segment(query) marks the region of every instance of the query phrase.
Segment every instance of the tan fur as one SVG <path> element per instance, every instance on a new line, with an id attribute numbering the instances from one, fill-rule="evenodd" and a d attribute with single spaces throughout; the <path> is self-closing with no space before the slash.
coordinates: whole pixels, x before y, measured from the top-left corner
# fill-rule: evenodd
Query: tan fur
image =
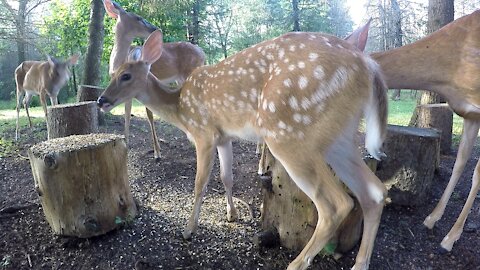
<path id="1" fill-rule="evenodd" d="M 464 124 L 462 137 L 456 160 L 448 186 L 438 204 L 430 215 L 425 219 L 424 224 L 430 228 L 441 218 L 449 199 L 471 153 L 477 136 L 480 124 L 480 9 L 471 14 L 458 19 L 419 41 L 393 50 L 372 54 L 373 58 L 381 65 L 389 88 L 429 90 L 436 92 L 445 97 L 450 107 L 459 115 L 464 118 Z M 459 239 L 464 225 L 480 185 L 480 181 L 478 171 L 480 163 L 477 163 L 472 181 L 472 187 L 466 203 L 454 226 L 443 240 L 441 246 L 447 250 L 451 250 L 455 241 Z"/>
<path id="2" fill-rule="evenodd" d="M 26 110 L 30 128 L 32 125 L 29 114 L 28 107 L 30 103 L 30 100 L 33 95 L 39 95 L 41 104 L 47 118 L 46 96 L 48 95 L 50 98 L 52 106 L 58 104 L 57 97 L 60 90 L 65 84 L 70 76 L 68 66 L 75 65 L 79 57 L 78 55 L 74 55 L 65 62 L 61 62 L 56 60 L 40 61 L 24 61 L 16 68 L 15 72 L 17 103 L 16 112 L 17 110 L 16 141 L 19 137 L 19 113 L 23 99 L 23 104 Z"/>
<path id="3" fill-rule="evenodd" d="M 383 96 L 373 92 L 385 90 L 380 87 L 376 91 L 375 78 L 381 79 L 380 71 L 373 66 L 373 61 L 346 42 L 332 36 L 315 33 L 289 33 L 275 39 L 263 42 L 242 51 L 213 66 L 196 68 L 187 79 L 180 91 L 170 91 L 149 72 L 149 64 L 157 60 L 162 52 L 161 32 L 154 32 L 145 43 L 143 56 L 140 61 L 125 63 L 115 72 L 109 85 L 98 101 L 99 106 L 106 111 L 132 98 L 136 98 L 155 113 L 184 131 L 195 145 L 197 156 L 197 172 L 195 180 L 195 194 L 194 209 L 183 235 L 187 239 L 196 231 L 202 199 L 205 192 L 213 163 L 214 148 L 218 149 L 222 159 L 231 159 L 231 139 L 236 138 L 255 140 L 264 140 L 276 159 L 280 161 L 295 182 L 314 202 L 320 216 L 314 235 L 299 256 L 290 264 L 289 269 L 305 269 L 330 238 L 354 205 L 352 200 L 334 177 L 327 165 L 327 160 L 338 167 L 349 165 L 341 169 L 344 181 L 359 199 L 365 214 L 366 226 L 354 269 L 367 269 L 382 210 L 386 189 L 364 163 L 353 140 L 358 128 L 358 123 L 367 104 L 377 108 L 377 119 L 384 119 L 386 112 L 381 106 Z M 378 136 L 385 128 L 385 123 L 378 120 Z M 335 160 L 337 156 L 345 162 L 340 163 Z M 383 138 L 376 138 L 380 145 Z"/>
<path id="4" fill-rule="evenodd" d="M 187 42 L 171 42 L 164 45 L 164 52 L 159 60 L 152 64 L 151 72 L 160 80 L 173 89 L 178 90 L 188 76 L 196 67 L 204 65 L 205 59 L 204 52 L 197 46 Z M 127 12 L 117 3 L 110 0 L 105 0 L 104 5 L 108 15 L 117 20 L 114 29 L 115 34 L 114 45 L 110 57 L 109 73 L 113 74 L 118 67 L 127 60 L 127 56 L 131 50 L 131 44 L 134 38 L 145 38 L 157 28 L 139 16 L 131 12 Z M 151 111 L 146 109 L 147 114 L 152 133 L 152 137 L 154 149 L 154 155 L 157 160 L 160 156 L 160 148 Z M 128 101 L 125 105 L 125 136 L 128 142 L 131 111 L 132 102 Z"/>

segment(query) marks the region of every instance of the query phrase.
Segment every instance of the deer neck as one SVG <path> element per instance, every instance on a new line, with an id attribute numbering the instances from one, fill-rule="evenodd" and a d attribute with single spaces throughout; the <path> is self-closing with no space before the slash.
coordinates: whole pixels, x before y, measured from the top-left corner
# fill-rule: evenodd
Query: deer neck
<path id="1" fill-rule="evenodd" d="M 134 37 L 126 35 L 126 31 L 119 27 L 115 27 L 115 40 L 113 48 L 111 52 L 109 64 L 109 73 L 112 74 L 120 65 L 126 61 L 131 43 L 133 42 Z"/>
<path id="2" fill-rule="evenodd" d="M 145 105 L 146 107 L 164 120 L 174 125 L 183 130 L 185 130 L 184 126 L 180 120 L 178 107 L 179 103 L 180 91 L 172 91 L 168 86 L 164 84 L 159 80 L 151 73 L 149 73 L 147 80 L 148 85 L 146 89 L 138 95 L 135 98 Z"/>

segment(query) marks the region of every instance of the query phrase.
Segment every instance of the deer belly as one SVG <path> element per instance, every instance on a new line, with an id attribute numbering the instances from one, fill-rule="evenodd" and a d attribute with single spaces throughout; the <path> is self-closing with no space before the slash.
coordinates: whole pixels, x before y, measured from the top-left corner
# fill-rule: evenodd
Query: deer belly
<path id="1" fill-rule="evenodd" d="M 224 129 L 224 132 L 227 136 L 232 137 L 239 138 L 245 140 L 254 142 L 258 142 L 261 141 L 261 137 L 259 133 L 256 128 L 249 123 L 247 123 L 242 127 L 237 127 L 239 128 L 233 127 L 229 127 L 231 128 Z"/>
<path id="2" fill-rule="evenodd" d="M 31 96 L 37 96 L 38 94 L 36 91 L 25 89 L 26 95 Z"/>

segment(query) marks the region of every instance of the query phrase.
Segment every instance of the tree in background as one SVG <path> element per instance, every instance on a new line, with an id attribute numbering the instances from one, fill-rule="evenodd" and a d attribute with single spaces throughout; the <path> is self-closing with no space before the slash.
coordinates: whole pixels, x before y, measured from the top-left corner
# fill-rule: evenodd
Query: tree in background
<path id="1" fill-rule="evenodd" d="M 428 22 L 427 27 L 428 33 L 432 33 L 454 20 L 454 0 L 429 0 L 428 17 Z M 449 130 L 447 133 L 451 134 L 453 113 L 449 110 L 444 110 L 443 112 L 434 115 L 430 114 L 428 115 L 429 119 L 422 118 L 427 116 L 423 114 L 419 114 L 419 110 L 417 106 L 410 121 L 410 126 L 422 126 L 426 125 L 430 127 L 438 128 L 444 131 Z M 445 103 L 444 98 L 437 94 L 425 90 L 417 101 L 417 105 L 428 104 Z M 448 152 L 450 149 L 443 149 L 443 152 Z M 442 126 L 435 126 L 440 125 Z"/>
<path id="2" fill-rule="evenodd" d="M 82 84 L 89 85 L 99 85 L 101 79 L 100 75 L 101 67 L 100 69 L 102 56 L 104 39 L 104 16 L 105 12 L 102 0 L 91 0 L 91 8 L 89 28 L 89 40 L 85 62 L 86 69 L 85 70 L 82 82 Z"/>

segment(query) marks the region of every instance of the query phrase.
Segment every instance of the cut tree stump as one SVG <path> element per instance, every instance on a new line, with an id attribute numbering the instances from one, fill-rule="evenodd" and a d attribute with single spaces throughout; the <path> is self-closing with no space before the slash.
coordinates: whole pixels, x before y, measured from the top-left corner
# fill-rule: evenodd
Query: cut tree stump
<path id="1" fill-rule="evenodd" d="M 426 104 L 418 106 L 418 122 L 416 123 L 416 127 L 423 128 L 427 128 L 436 129 L 440 132 L 441 136 L 440 141 L 440 152 L 443 154 L 448 154 L 451 152 L 452 138 L 452 133 L 453 115 L 450 108 L 447 103 L 442 103 L 440 104 Z M 442 117 L 447 114 L 449 117 Z M 446 113 L 450 111 L 450 115 Z"/>
<path id="2" fill-rule="evenodd" d="M 422 205 L 428 201 L 427 193 L 431 188 L 435 170 L 438 168 L 440 156 L 440 132 L 433 129 L 429 129 L 412 127 L 389 125 L 386 139 L 383 146 L 383 149 L 387 157 L 382 159 L 376 174 L 384 183 L 389 191 L 388 194 L 392 202 L 401 205 Z"/>
<path id="3" fill-rule="evenodd" d="M 278 235 L 281 246 L 294 250 L 301 250 L 307 243 L 314 231 L 317 223 L 318 217 L 316 208 L 312 201 L 299 189 L 290 177 L 280 162 L 276 161 L 266 146 L 262 150 L 262 158 L 265 159 L 260 170 L 264 172 L 269 171 L 272 177 L 265 176 L 261 176 L 262 182 L 263 203 L 261 219 L 262 221 L 262 230 L 254 239 L 259 246 L 266 242 L 270 247 L 272 241 L 264 236 Z M 335 235 L 333 235 L 327 246 L 334 247 L 335 253 L 345 253 L 350 250 L 359 242 L 362 232 L 363 214 L 360 206 L 357 200 L 353 197 L 355 204 L 351 212 L 339 227 Z M 366 161 L 370 168 L 374 171 L 376 167 L 376 161 L 367 157 Z M 334 250 L 327 250 L 328 253 Z"/>
<path id="4" fill-rule="evenodd" d="M 94 101 L 96 102 L 105 89 L 97 86 L 87 85 L 79 85 L 77 93 L 77 102 Z M 104 125 L 105 123 L 104 113 L 97 106 L 97 110 L 98 120 L 99 125 Z"/>
<path id="5" fill-rule="evenodd" d="M 123 136 L 108 134 L 91 134 L 87 135 L 77 135 L 45 141 L 31 147 L 28 153 L 34 178 L 36 191 L 38 192 L 46 219 L 56 235 L 75 236 L 85 238 L 103 234 L 116 228 L 121 224 L 132 221 L 137 211 L 129 186 L 127 170 L 127 150 L 125 141 Z"/>
<path id="6" fill-rule="evenodd" d="M 74 135 L 80 135 L 94 133 L 98 133 L 98 122 L 96 102 L 90 101 L 88 102 L 82 102 L 70 104 L 63 104 L 49 107 L 48 110 L 47 125 L 48 139 L 52 139 Z"/>

